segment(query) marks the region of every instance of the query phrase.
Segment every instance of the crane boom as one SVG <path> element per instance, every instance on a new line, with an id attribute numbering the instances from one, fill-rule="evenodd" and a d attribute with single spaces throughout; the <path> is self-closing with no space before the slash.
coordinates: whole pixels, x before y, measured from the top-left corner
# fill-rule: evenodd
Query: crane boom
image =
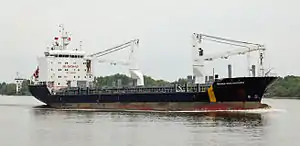
<path id="1" fill-rule="evenodd" d="M 230 56 L 237 55 L 242 55 L 247 53 L 248 67 L 248 71 L 250 75 L 249 54 L 250 52 L 259 51 L 260 63 L 259 62 L 260 67 L 261 75 L 264 75 L 263 63 L 262 61 L 264 57 L 263 54 L 266 49 L 265 49 L 264 45 L 244 41 L 236 40 L 220 37 L 203 34 L 201 34 L 193 33 L 193 72 L 197 81 L 197 77 L 199 78 L 204 77 L 204 61 L 212 61 L 216 59 L 226 59 Z M 204 40 L 213 41 L 213 42 L 230 45 L 240 47 L 243 49 L 237 49 L 233 51 L 228 51 L 223 53 L 207 55 L 203 55 L 205 54 L 202 46 L 202 41 Z"/>
<path id="2" fill-rule="evenodd" d="M 244 55 L 244 54 L 252 52 L 261 50 L 262 51 L 266 50 L 264 49 L 266 48 L 262 48 L 259 47 L 257 48 L 240 49 L 237 49 L 233 51 L 229 51 L 215 55 L 206 55 L 204 59 L 206 61 L 211 61 L 217 59 L 227 59 L 231 56 L 238 55 Z"/>
<path id="3" fill-rule="evenodd" d="M 136 39 L 129 41 L 120 45 L 118 45 L 114 47 L 98 52 L 87 56 L 89 57 L 93 57 L 91 58 L 96 57 L 100 57 L 105 55 L 110 54 L 117 51 L 123 50 L 123 49 L 131 46 L 133 44 L 131 43 L 137 44 L 139 43 L 139 39 Z"/>
<path id="4" fill-rule="evenodd" d="M 261 44 L 254 43 L 243 41 L 230 39 L 221 37 L 214 36 L 203 34 L 199 34 L 197 35 L 201 35 L 204 40 L 206 38 L 204 37 L 211 38 L 218 40 L 221 40 L 229 42 L 237 43 L 241 44 L 254 45 L 259 45 Z"/>
<path id="5" fill-rule="evenodd" d="M 110 63 L 112 65 L 122 65 L 127 66 L 131 64 L 127 61 L 122 61 L 108 60 L 100 60 L 97 62 L 102 63 Z"/>
<path id="6" fill-rule="evenodd" d="M 135 39 L 130 41 L 129 41 L 120 45 L 95 53 L 87 56 L 88 58 L 92 58 L 94 60 L 99 60 L 96 62 L 101 63 L 108 63 L 111 65 L 115 65 L 119 64 L 127 66 L 129 66 L 129 71 L 132 78 L 137 80 L 137 83 L 135 83 L 139 86 L 144 86 L 144 79 L 143 75 L 139 69 L 137 63 L 135 59 L 136 49 L 137 48 L 139 43 L 139 39 Z M 98 59 L 99 58 L 106 55 L 111 54 L 118 51 L 122 50 L 129 47 L 131 47 L 130 55 L 129 57 L 129 62 L 123 61 L 108 60 Z"/>

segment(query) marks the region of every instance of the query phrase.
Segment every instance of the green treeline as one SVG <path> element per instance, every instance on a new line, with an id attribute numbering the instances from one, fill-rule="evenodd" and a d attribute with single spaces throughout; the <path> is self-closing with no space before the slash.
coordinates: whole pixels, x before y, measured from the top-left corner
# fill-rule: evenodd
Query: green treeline
<path id="1" fill-rule="evenodd" d="M 116 75 L 112 75 L 103 77 L 96 77 L 94 80 L 94 85 L 97 87 L 105 87 L 105 86 L 109 87 L 113 86 L 117 86 L 119 78 L 121 81 L 121 85 L 124 86 L 128 86 L 132 85 L 133 79 L 123 74 L 114 74 Z M 182 78 L 178 79 L 177 81 L 171 82 L 166 81 L 159 79 L 160 80 L 156 80 L 149 76 L 144 75 L 144 83 L 146 87 L 153 86 L 165 86 L 170 85 L 174 83 L 183 84 L 187 82 L 187 80 Z"/>
<path id="2" fill-rule="evenodd" d="M 296 98 L 300 99 L 300 76 L 285 76 L 287 77 L 282 77 L 277 80 L 267 91 L 267 94 L 269 98 L 283 98 L 281 97 L 290 98 Z M 115 74 L 115 75 L 95 77 L 94 81 L 94 85 L 97 87 L 107 87 L 116 86 L 119 84 L 118 81 L 120 78 L 121 82 L 122 87 L 123 86 L 127 86 L 132 85 L 133 80 L 127 76 L 123 74 Z M 23 82 L 21 90 L 18 94 L 16 94 L 16 85 L 13 83 L 0 83 L 0 94 L 6 95 L 30 95 L 28 88 L 29 80 L 27 80 Z M 183 84 L 187 82 L 187 80 L 183 78 L 178 79 L 177 81 L 171 82 L 165 81 L 160 79 L 156 80 L 149 76 L 144 76 L 144 80 L 145 86 L 163 86 L 170 85 L 174 83 Z"/>
<path id="3" fill-rule="evenodd" d="M 294 99 L 292 98 L 299 99 L 300 99 L 300 76 L 287 76 L 285 77 L 281 77 L 276 81 L 274 83 L 267 91 L 268 95 L 269 93 L 268 97 L 273 98 L 287 98 Z"/>
<path id="4" fill-rule="evenodd" d="M 22 87 L 19 93 L 16 93 L 16 84 L 14 83 L 4 83 L 6 82 L 0 83 L 0 95 L 30 95 L 30 93 L 28 89 L 29 80 L 25 80 L 22 84 Z"/>
<path id="5" fill-rule="evenodd" d="M 0 94 L 7 95 L 15 95 L 16 93 L 16 84 L 10 83 L 8 84 L 4 82 L 2 83 L 0 83 Z"/>

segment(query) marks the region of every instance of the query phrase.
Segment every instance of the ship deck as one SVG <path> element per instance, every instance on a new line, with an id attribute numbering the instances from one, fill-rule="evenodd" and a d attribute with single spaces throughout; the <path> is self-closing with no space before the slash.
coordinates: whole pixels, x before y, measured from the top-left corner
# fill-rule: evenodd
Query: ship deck
<path id="1" fill-rule="evenodd" d="M 136 94 L 143 93 L 143 94 L 147 93 L 151 94 L 152 93 L 167 93 L 186 92 L 193 93 L 202 92 L 206 92 L 207 90 L 212 84 L 196 84 L 190 85 L 187 84 L 183 85 L 166 86 L 148 87 L 112 87 L 92 88 L 88 88 L 72 87 L 61 89 L 54 93 L 57 95 L 78 95 L 78 94 L 82 95 L 101 94 Z"/>

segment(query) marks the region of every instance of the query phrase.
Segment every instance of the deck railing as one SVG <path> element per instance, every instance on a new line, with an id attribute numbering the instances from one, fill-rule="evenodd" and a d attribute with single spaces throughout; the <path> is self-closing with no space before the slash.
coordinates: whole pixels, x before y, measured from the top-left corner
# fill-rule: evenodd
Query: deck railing
<path id="1" fill-rule="evenodd" d="M 156 87 L 120 87 L 92 88 L 84 88 L 72 87 L 59 90 L 54 94 L 61 95 L 79 95 L 77 94 L 83 95 L 102 94 L 129 94 L 148 93 L 148 94 L 155 93 L 166 93 L 185 92 L 206 92 L 207 90 L 211 85 L 212 84 L 206 84 L 186 85 L 188 84 L 183 85 L 179 85 L 175 84 L 174 86 Z"/>

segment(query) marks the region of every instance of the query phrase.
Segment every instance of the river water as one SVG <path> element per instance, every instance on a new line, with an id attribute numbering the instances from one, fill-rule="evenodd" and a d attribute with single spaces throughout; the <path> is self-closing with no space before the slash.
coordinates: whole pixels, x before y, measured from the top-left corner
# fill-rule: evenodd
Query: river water
<path id="1" fill-rule="evenodd" d="M 178 113 L 141 113 L 119 112 L 74 111 L 49 109 L 36 107 L 42 104 L 30 96 L 0 96 L 0 145 L 7 146 L 93 146 L 197 146 L 201 145 L 210 146 L 231 146 L 235 145 L 252 146 L 294 146 L 299 145 L 300 139 L 300 113 L 300 100 L 274 99 L 266 99 L 262 101 L 274 107 L 268 110 L 259 110 L 242 112 Z"/>

